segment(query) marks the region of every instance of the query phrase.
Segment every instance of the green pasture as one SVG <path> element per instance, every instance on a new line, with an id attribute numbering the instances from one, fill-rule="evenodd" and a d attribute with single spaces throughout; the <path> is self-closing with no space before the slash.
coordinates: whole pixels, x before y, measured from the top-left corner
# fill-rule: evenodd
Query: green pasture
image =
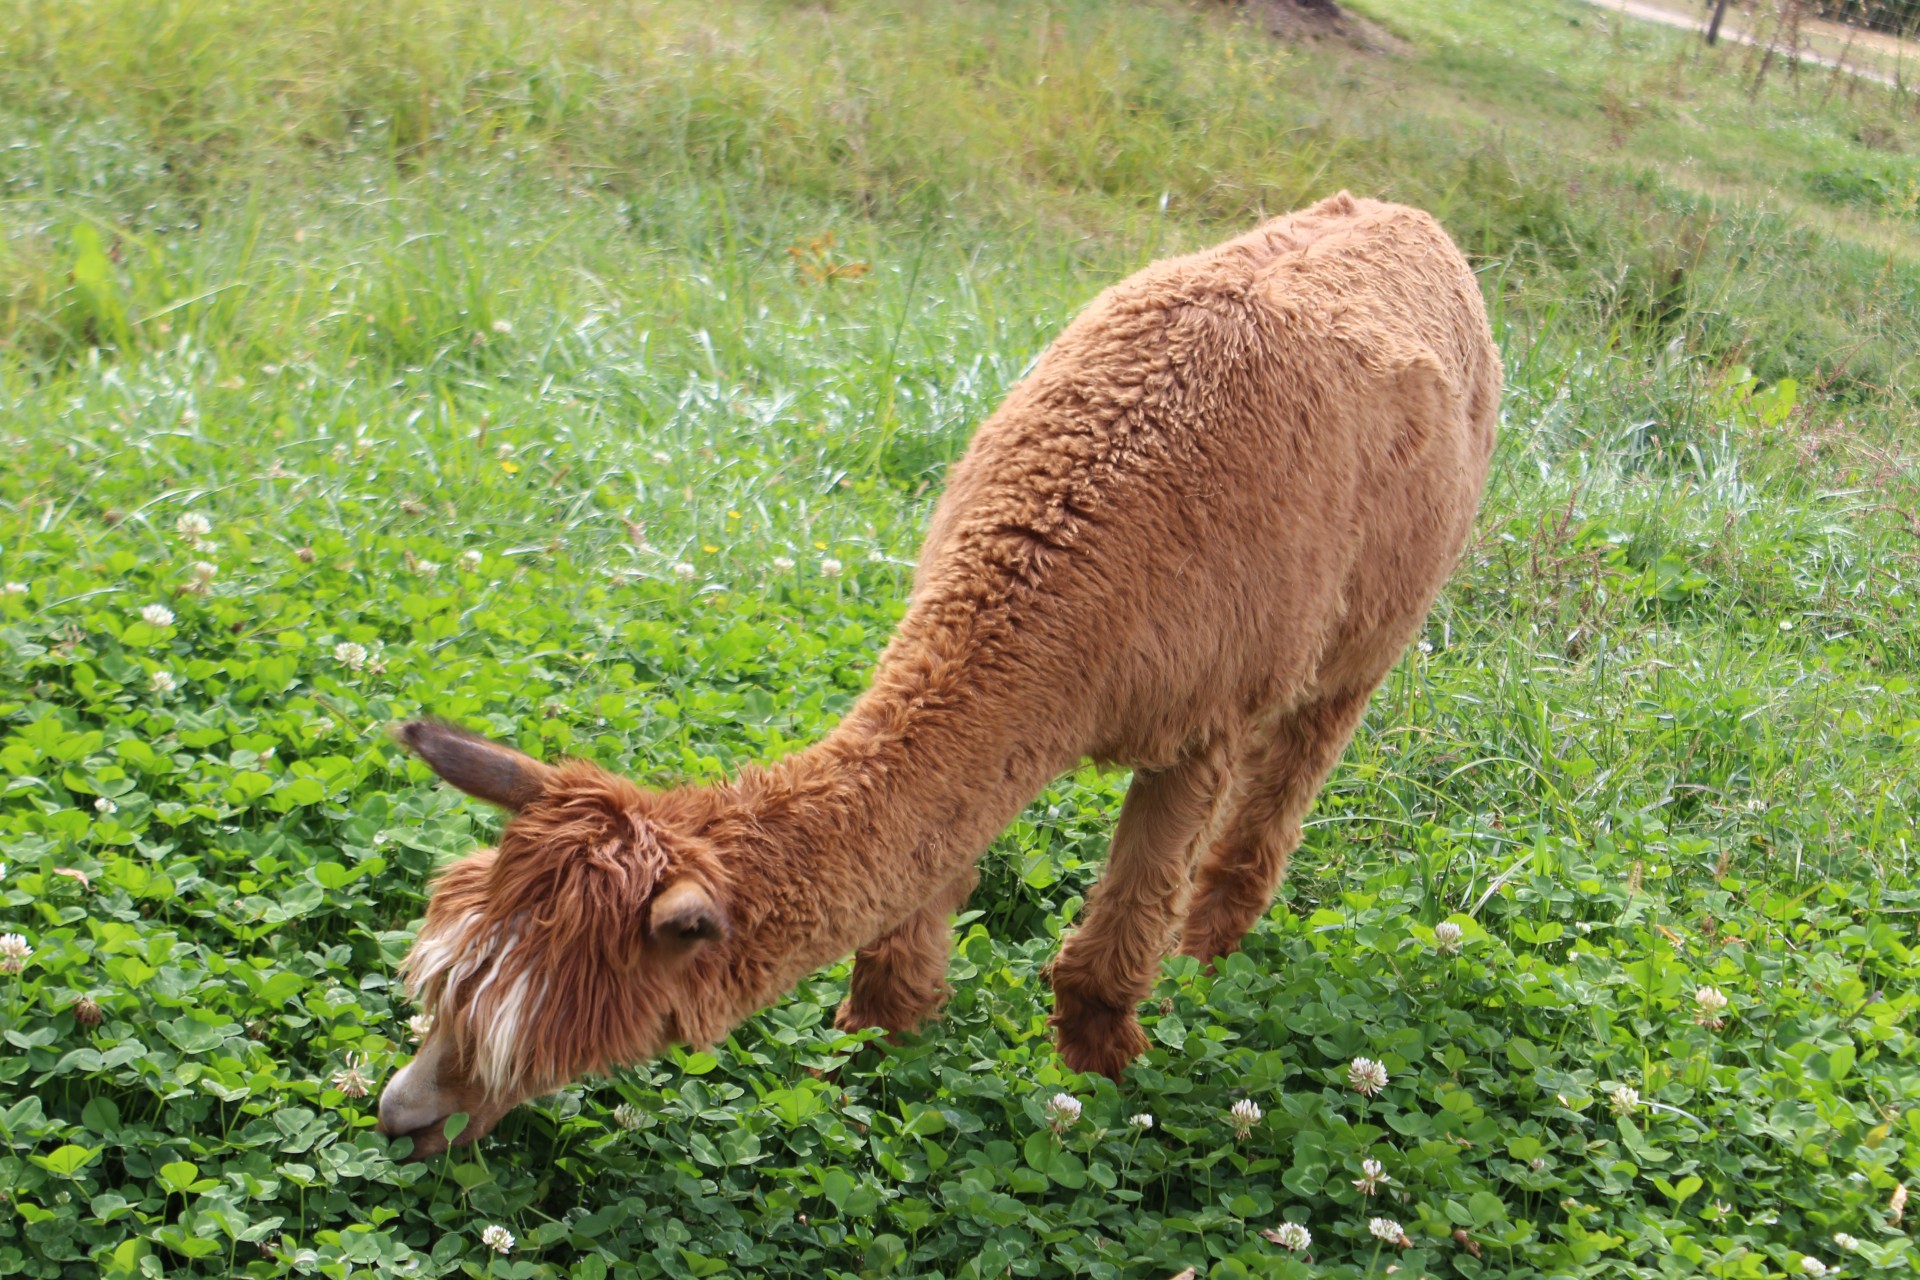
<path id="1" fill-rule="evenodd" d="M 1914 950 L 1920 733 L 1920 95 L 1778 66 L 1570 0 L 1357 0 L 1387 47 L 1287 46 L 1214 1 L 348 0 L 0 0 L 0 801 L 0 1275 L 735 1277 L 1727 1277 L 1912 1274 L 1904 1187 L 1920 1175 L 1920 961 Z M 847 967 L 825 970 L 727 1040 L 542 1099 L 445 1161 L 397 1165 L 373 1127 L 373 1094 L 410 1053 L 409 1008 L 394 981 L 435 866 L 496 831 L 499 815 L 438 786 L 389 742 L 388 723 L 423 711 L 659 784 L 716 778 L 814 739 L 851 703 L 901 610 L 922 526 L 950 460 L 1052 334 L 1105 283 L 1342 188 L 1432 208 L 1475 262 L 1508 367 L 1503 436 L 1477 536 L 1418 646 L 1382 687 L 1270 915 L 1215 974 L 1172 960 L 1145 1018 L 1153 1047 L 1121 1085 L 1064 1072 L 1050 1044 L 1042 969 L 1094 878 L 1126 778 L 1087 771 L 1052 786 L 990 850 L 959 941 L 945 1022 L 889 1051 L 831 1030 Z M 1377 1096 L 1349 1087 L 1354 1057 L 1385 1065 Z"/>

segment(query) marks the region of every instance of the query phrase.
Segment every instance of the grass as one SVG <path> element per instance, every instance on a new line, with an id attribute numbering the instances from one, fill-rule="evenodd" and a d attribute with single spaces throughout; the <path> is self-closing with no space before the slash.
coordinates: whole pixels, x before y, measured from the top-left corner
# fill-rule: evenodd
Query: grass
<path id="1" fill-rule="evenodd" d="M 1915 955 L 1916 713 L 1914 99 L 1809 75 L 1750 90 L 1742 53 L 1573 4 L 1364 0 L 1405 45 L 1391 58 L 1281 47 L 1205 5 L 1059 3 L 500 5 L 484 0 L 65 5 L 8 0 L 0 75 L 0 565 L 0 673 L 0 926 L 33 950 L 0 984 L 0 1273 L 29 1275 L 1158 1276 L 1726 1276 L 1906 1273 L 1914 1255 L 1892 1196 L 1920 1170 Z M 1064 1073 L 1047 1042 L 1041 968 L 1095 873 L 1125 779 L 1087 773 L 1060 781 L 994 847 L 963 926 L 946 1022 L 885 1055 L 825 1026 L 846 971 L 826 971 L 726 1042 L 524 1107 L 482 1148 L 425 1168 L 392 1165 L 349 1068 L 379 1084 L 408 1054 L 407 1008 L 389 984 L 435 866 L 495 825 L 394 754 L 383 726 L 420 708 L 659 782 L 712 776 L 814 738 L 847 706 L 899 612 L 922 523 L 949 460 L 1053 331 L 1105 282 L 1345 185 L 1433 207 L 1476 260 L 1510 372 L 1503 440 L 1475 545 L 1324 796 L 1281 902 L 1217 975 L 1169 963 L 1146 1057 L 1122 1087 Z M 1346 1087 L 1354 1056 L 1387 1065 L 1378 1097 Z M 1312 1230 L 1304 1255 L 1263 1238 L 1285 1218 Z M 1057 1133 L 1044 1106 L 1063 1091 L 1085 1110 Z M 1394 1179 L 1371 1198 L 1352 1185 L 1370 1157 Z M 1701 986 L 1727 993 L 1721 1028 L 1694 1000 Z M 1244 1099 L 1265 1113 L 1243 1140 L 1229 1114 Z M 1368 1232 L 1375 1215 L 1401 1224 L 1404 1252 Z M 482 1247 L 488 1223 L 517 1235 L 510 1255 Z"/>

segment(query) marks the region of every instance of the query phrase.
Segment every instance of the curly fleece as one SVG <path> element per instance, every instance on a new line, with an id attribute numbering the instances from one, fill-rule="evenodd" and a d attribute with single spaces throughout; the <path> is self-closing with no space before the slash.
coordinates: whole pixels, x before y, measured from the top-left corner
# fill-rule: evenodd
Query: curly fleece
<path id="1" fill-rule="evenodd" d="M 1417 631 L 1470 533 L 1494 442 L 1501 369 L 1472 271 L 1430 215 L 1342 194 L 1202 252 L 1156 263 L 1104 292 L 1073 321 L 977 433 L 931 518 L 907 615 L 879 660 L 870 688 L 825 740 L 722 785 L 649 791 L 582 763 L 553 768 L 436 723 L 407 726 L 406 741 L 450 782 L 516 810 L 499 845 L 453 865 L 441 879 L 406 974 L 440 1016 L 388 1128 L 463 1102 L 482 1133 L 513 1102 L 584 1073 L 653 1056 L 671 1042 L 710 1043 L 820 966 L 858 950 L 841 1025 L 910 1030 L 939 1009 L 950 942 L 948 916 L 968 895 L 981 851 L 1047 783 L 1087 759 L 1134 769 L 1105 874 L 1051 970 L 1058 1044 L 1068 1066 L 1116 1075 L 1145 1047 L 1134 1013 L 1171 945 L 1206 960 L 1231 951 L 1268 905 L 1300 836 L 1300 820 L 1356 728 L 1370 694 Z"/>

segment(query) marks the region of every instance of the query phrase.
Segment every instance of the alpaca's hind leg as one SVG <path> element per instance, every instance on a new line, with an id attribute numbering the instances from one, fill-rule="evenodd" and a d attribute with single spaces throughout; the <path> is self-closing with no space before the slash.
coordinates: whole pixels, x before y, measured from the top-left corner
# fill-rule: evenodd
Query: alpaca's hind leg
<path id="1" fill-rule="evenodd" d="M 951 915 L 965 903 L 977 880 L 977 870 L 970 868 L 947 885 L 894 930 L 858 950 L 847 995 L 835 1016 L 835 1026 L 850 1031 L 876 1026 L 896 1034 L 913 1031 L 937 1013 L 948 995 L 946 980 L 952 945 Z"/>
<path id="2" fill-rule="evenodd" d="M 1179 950 L 1206 962 L 1236 950 L 1245 934 L 1268 907 L 1284 875 L 1289 858 L 1302 839 L 1301 821 L 1362 720 L 1371 689 L 1336 695 L 1298 709 L 1281 720 L 1269 738 L 1235 766 L 1237 788 L 1232 810 L 1220 837 L 1198 864 Z"/>
<path id="3" fill-rule="evenodd" d="M 1056 1008 L 1052 1019 L 1061 1056 L 1070 1069 L 1102 1073 L 1114 1078 L 1147 1047 L 1135 1008 L 1150 992 L 1187 891 L 1193 854 L 1219 799 L 1226 773 L 1224 750 L 1214 746 L 1172 768 L 1134 775 L 1113 836 L 1107 869 L 1093 891 L 1083 924 L 1066 942 L 1050 973 Z"/>

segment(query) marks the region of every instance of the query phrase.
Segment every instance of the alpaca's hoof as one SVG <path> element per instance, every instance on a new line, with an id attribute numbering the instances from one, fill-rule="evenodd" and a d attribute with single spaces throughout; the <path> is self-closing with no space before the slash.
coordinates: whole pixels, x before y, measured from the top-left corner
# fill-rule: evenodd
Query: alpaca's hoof
<path id="1" fill-rule="evenodd" d="M 833 1024 L 836 1029 L 843 1032 L 852 1033 L 871 1028 L 881 1027 L 881 1023 L 871 1014 L 855 1007 L 850 998 L 841 1003 L 835 1013 Z"/>
<path id="2" fill-rule="evenodd" d="M 854 997 L 848 996 L 837 1008 L 833 1021 L 836 1029 L 850 1034 L 869 1029 L 885 1031 L 888 1043 L 895 1043 L 916 1032 L 939 1013 L 942 1001 L 935 999 L 903 1000 L 881 1008 L 867 1003 L 856 1004 Z"/>
<path id="3" fill-rule="evenodd" d="M 1072 1071 L 1104 1075 L 1118 1081 L 1128 1065 L 1147 1050 L 1147 1040 L 1132 1007 L 1103 1004 L 1062 992 L 1056 992 L 1056 1011 L 1052 1019 L 1061 1059 Z"/>
<path id="4" fill-rule="evenodd" d="M 1182 933 L 1177 952 L 1199 961 L 1205 970 L 1211 972 L 1218 961 L 1238 950 L 1242 935 L 1228 935 L 1212 929 L 1190 929 Z"/>

